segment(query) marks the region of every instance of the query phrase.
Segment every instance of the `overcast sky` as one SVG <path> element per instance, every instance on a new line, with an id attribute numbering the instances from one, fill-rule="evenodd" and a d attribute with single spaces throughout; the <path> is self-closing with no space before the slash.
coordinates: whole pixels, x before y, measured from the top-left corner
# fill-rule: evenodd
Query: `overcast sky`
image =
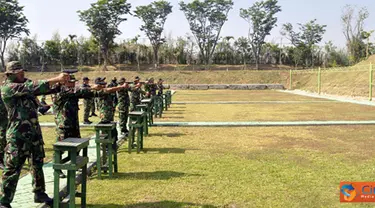
<path id="1" fill-rule="evenodd" d="M 369 24 L 374 22 L 375 18 L 375 0 L 279 0 L 282 10 L 278 15 L 278 27 L 273 29 L 272 34 L 266 40 L 280 43 L 281 39 L 280 30 L 280 26 L 285 23 L 289 22 L 294 25 L 298 23 L 304 23 L 313 19 L 317 19 L 319 24 L 323 24 L 327 25 L 327 32 L 325 33 L 323 43 L 331 40 L 335 44 L 341 47 L 345 46 L 345 38 L 342 33 L 342 27 L 340 17 L 342 12 L 342 8 L 347 4 L 357 5 L 359 7 L 366 6 L 370 12 L 370 16 L 366 23 L 365 29 L 375 29 L 375 24 Z M 63 39 L 70 34 L 82 35 L 88 37 L 90 36 L 84 23 L 80 22 L 76 11 L 88 9 L 95 0 L 19 0 L 20 4 L 25 6 L 24 12 L 30 22 L 28 26 L 32 35 L 37 34 L 39 41 L 44 41 L 50 39 L 53 33 L 58 31 Z M 247 23 L 239 17 L 240 8 L 249 8 L 256 0 L 234 0 L 234 6 L 229 15 L 228 20 L 224 25 L 221 36 L 233 36 L 235 37 L 246 36 L 248 30 Z M 165 27 L 165 33 L 170 34 L 175 38 L 190 33 L 189 26 L 183 14 L 179 9 L 178 0 L 170 0 L 173 6 L 173 12 L 168 18 Z M 129 39 L 135 37 L 138 33 L 145 39 L 145 35 L 139 30 L 140 20 L 129 15 L 127 21 L 121 24 L 120 29 L 123 34 L 117 39 Z M 133 11 L 136 6 L 149 4 L 152 0 L 128 0 L 132 6 Z M 282 40 L 285 44 L 289 44 L 285 38 Z M 186 3 L 191 1 L 185 0 Z"/>

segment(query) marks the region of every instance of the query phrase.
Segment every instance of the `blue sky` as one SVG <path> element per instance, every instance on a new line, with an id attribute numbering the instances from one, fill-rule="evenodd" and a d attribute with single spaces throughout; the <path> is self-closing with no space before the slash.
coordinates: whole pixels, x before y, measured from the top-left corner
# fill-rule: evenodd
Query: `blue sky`
<path id="1" fill-rule="evenodd" d="M 342 12 L 342 8 L 347 4 L 357 5 L 359 7 L 366 6 L 370 12 L 370 16 L 366 23 L 365 28 L 368 30 L 375 29 L 375 25 L 370 23 L 375 21 L 375 0 L 278 0 L 283 10 L 278 15 L 278 27 L 274 28 L 267 40 L 277 43 L 281 42 L 280 27 L 283 23 L 289 22 L 293 24 L 306 22 L 313 19 L 317 19 L 319 24 L 327 24 L 327 30 L 324 36 L 323 42 L 332 41 L 336 46 L 345 47 L 345 38 L 343 35 L 340 17 Z M 91 3 L 97 0 L 19 0 L 20 4 L 25 6 L 24 12 L 30 22 L 28 26 L 32 35 L 37 34 L 38 40 L 42 41 L 50 39 L 53 33 L 58 31 L 63 39 L 70 34 L 82 35 L 89 37 L 89 33 L 83 23 L 79 21 L 77 11 L 89 8 Z M 229 15 L 228 20 L 225 24 L 222 30 L 221 36 L 233 36 L 235 37 L 246 36 L 248 30 L 247 23 L 239 17 L 240 8 L 249 8 L 256 0 L 234 0 L 234 6 Z M 178 0 L 170 0 L 173 6 L 173 13 L 169 16 L 165 26 L 165 33 L 173 37 L 182 36 L 190 32 L 188 23 L 183 14 L 179 9 Z M 118 39 L 129 39 L 134 37 L 138 34 L 145 38 L 144 34 L 139 30 L 140 20 L 129 15 L 127 21 L 121 24 L 120 29 L 123 33 Z M 149 4 L 152 0 L 128 0 L 132 5 L 132 11 L 136 6 Z M 288 44 L 287 39 L 283 38 L 284 44 Z M 185 0 L 186 3 L 191 1 Z M 371 38 L 373 42 L 375 38 Z"/>

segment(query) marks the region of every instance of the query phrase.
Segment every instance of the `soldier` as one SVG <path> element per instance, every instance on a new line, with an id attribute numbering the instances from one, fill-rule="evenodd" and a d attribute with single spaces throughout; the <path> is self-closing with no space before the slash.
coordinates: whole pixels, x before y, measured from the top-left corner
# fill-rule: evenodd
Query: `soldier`
<path id="1" fill-rule="evenodd" d="M 154 78 L 151 78 L 149 81 L 149 89 L 150 87 L 149 92 L 149 97 L 151 97 L 156 96 L 156 92 L 158 87 L 157 88 L 157 84 L 154 83 Z"/>
<path id="2" fill-rule="evenodd" d="M 145 95 L 146 93 L 146 92 L 142 90 L 141 86 L 140 79 L 137 75 L 134 80 L 134 83 L 132 87 L 131 88 L 131 100 L 130 111 L 135 111 L 136 109 L 136 105 L 141 104 L 141 95 Z"/>
<path id="3" fill-rule="evenodd" d="M 95 109 L 95 106 L 92 106 L 94 98 L 90 97 L 86 97 L 83 101 L 84 107 L 84 124 L 90 124 L 93 122 L 89 121 L 89 116 L 91 110 L 92 112 L 92 109 Z M 82 88 L 87 89 L 89 90 L 90 88 L 89 81 L 91 80 L 87 77 L 84 77 L 83 80 Z M 94 113 L 95 115 L 95 110 Z"/>
<path id="4" fill-rule="evenodd" d="M 114 121 L 114 117 L 113 112 L 114 114 L 113 107 L 114 106 L 113 99 L 113 93 L 114 93 L 120 90 L 128 87 L 127 85 L 123 84 L 123 85 L 115 87 L 109 88 L 111 89 L 103 90 L 98 92 L 99 97 L 100 113 L 100 124 L 106 124 L 110 123 Z M 114 137 L 117 142 L 118 131 L 115 128 L 112 132 L 112 134 Z M 99 79 L 95 81 L 99 82 L 103 82 L 105 78 L 104 79 L 99 78 Z M 116 142 L 113 146 L 114 149 L 117 149 Z"/>
<path id="5" fill-rule="evenodd" d="M 128 92 L 130 91 L 129 88 L 125 88 L 127 89 L 121 89 L 121 90 L 117 92 L 118 102 L 119 102 L 118 106 L 119 114 L 119 123 L 121 131 L 121 134 L 126 135 L 127 135 L 129 131 L 128 132 L 127 125 L 128 117 L 130 102 L 130 100 Z M 119 82 L 120 85 L 126 84 L 127 86 L 126 80 L 125 78 L 121 78 Z"/>
<path id="6" fill-rule="evenodd" d="M 66 85 L 61 88 L 61 92 L 57 94 L 56 98 L 54 102 L 54 107 L 56 111 L 55 117 L 56 129 L 56 141 L 61 141 L 67 138 L 81 138 L 80 131 L 78 112 L 79 112 L 79 106 L 78 103 L 80 98 L 85 100 L 90 99 L 98 95 L 93 91 L 97 91 L 103 89 L 106 85 L 94 85 L 93 87 L 89 86 L 87 82 L 80 87 L 76 87 L 75 84 L 76 81 L 71 74 L 71 79 Z M 60 173 L 60 178 L 64 178 L 66 177 L 61 170 Z M 89 114 L 85 112 L 85 117 Z"/>
<path id="7" fill-rule="evenodd" d="M 157 84 L 157 87 L 159 91 L 158 90 L 158 95 L 162 95 L 163 93 L 163 91 L 165 88 L 163 85 L 164 80 L 160 79 L 159 80 Z"/>
<path id="8" fill-rule="evenodd" d="M 118 99 L 116 94 L 115 93 L 111 95 L 113 100 L 113 107 L 112 111 L 113 109 L 112 116 L 113 116 L 112 121 L 114 120 L 115 111 L 118 103 Z M 108 86 L 109 88 L 118 86 L 117 82 L 117 78 L 115 76 L 111 81 L 110 85 L 109 83 Z"/>
<path id="9" fill-rule="evenodd" d="M 8 115 L 7 110 L 3 101 L 0 96 L 0 118 L 1 116 L 0 125 L 0 169 L 4 170 L 4 150 L 7 142 L 6 141 L 6 132 L 8 124 Z"/>
<path id="10" fill-rule="evenodd" d="M 8 113 L 9 122 L 6 137 L 7 141 L 7 145 L 5 149 L 5 167 L 3 172 L 1 190 L 2 194 L 0 198 L 0 207 L 4 207 L 9 208 L 14 196 L 21 171 L 26 159 L 29 158 L 32 178 L 34 197 L 34 202 L 39 203 L 43 203 L 52 204 L 52 200 L 45 192 L 45 183 L 43 169 L 43 160 L 45 156 L 44 148 L 44 144 L 38 119 L 36 96 L 46 94 L 54 93 L 58 92 L 59 88 L 51 89 L 55 84 L 60 82 L 64 83 L 69 79 L 69 75 L 62 73 L 58 76 L 48 80 L 32 81 L 24 77 L 24 70 L 22 66 L 19 62 L 8 62 L 6 69 L 6 79 L 5 83 L 1 89 L 1 94 Z"/>

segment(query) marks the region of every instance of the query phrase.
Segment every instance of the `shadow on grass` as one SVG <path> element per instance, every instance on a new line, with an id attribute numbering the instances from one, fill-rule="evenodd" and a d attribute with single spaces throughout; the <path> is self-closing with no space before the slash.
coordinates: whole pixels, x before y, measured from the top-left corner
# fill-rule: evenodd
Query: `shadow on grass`
<path id="1" fill-rule="evenodd" d="M 171 137 L 180 137 L 185 135 L 187 134 L 179 133 L 152 133 L 147 136 L 149 137 L 164 137 L 162 136 Z"/>
<path id="2" fill-rule="evenodd" d="M 168 110 L 171 109 L 171 110 L 178 109 L 182 109 L 186 108 L 185 104 L 178 104 L 178 106 L 174 105 L 174 106 L 168 109 Z"/>
<path id="3" fill-rule="evenodd" d="M 171 108 L 169 109 L 168 110 L 163 112 L 163 113 L 168 112 L 182 112 L 186 110 L 182 110 L 172 109 Z"/>
<path id="4" fill-rule="evenodd" d="M 165 111 L 164 110 L 163 115 L 167 115 L 180 114 L 184 114 L 184 112 L 175 112 L 169 111 Z"/>
<path id="5" fill-rule="evenodd" d="M 199 174 L 188 174 L 180 172 L 170 171 L 156 171 L 154 172 L 138 172 L 122 173 L 118 173 L 114 174 L 115 178 L 114 176 L 115 179 L 136 180 L 168 180 L 174 178 L 182 177 L 187 176 L 203 176 Z"/>

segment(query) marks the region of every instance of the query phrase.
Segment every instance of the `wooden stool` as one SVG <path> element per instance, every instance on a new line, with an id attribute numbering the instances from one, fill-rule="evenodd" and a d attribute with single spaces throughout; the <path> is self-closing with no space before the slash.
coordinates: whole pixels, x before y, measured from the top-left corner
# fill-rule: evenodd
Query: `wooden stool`
<path id="1" fill-rule="evenodd" d="M 154 98 L 150 98 L 152 99 L 145 99 L 141 100 L 142 105 L 143 104 L 146 104 L 147 106 L 147 112 L 146 110 L 148 117 L 148 124 L 151 125 L 153 124 L 153 113 L 152 108 L 153 110 L 153 105 L 154 101 L 153 103 Z"/>
<path id="2" fill-rule="evenodd" d="M 145 119 L 143 123 L 144 125 L 144 129 L 143 129 L 144 131 L 143 132 L 146 137 L 148 134 L 148 114 L 147 109 L 148 111 L 148 105 L 146 104 L 139 104 L 141 105 L 136 105 L 136 110 L 139 111 L 146 113 L 146 116 L 144 117 Z"/>
<path id="3" fill-rule="evenodd" d="M 113 148 L 117 146 L 116 141 L 116 139 L 112 133 L 113 130 L 117 130 L 116 127 L 116 123 L 112 122 L 114 123 L 106 124 L 98 124 L 94 126 L 95 131 L 96 133 L 95 142 L 96 144 L 97 162 L 98 178 L 101 179 L 102 168 L 105 174 L 108 169 L 109 173 L 109 175 L 110 179 L 113 175 L 113 172 L 117 173 L 118 171 L 117 158 L 117 148 Z M 103 152 L 103 156 L 101 158 L 101 150 L 100 152 L 101 147 Z M 103 164 L 102 166 L 102 162 L 103 160 Z M 107 152 L 108 149 L 108 154 Z"/>
<path id="4" fill-rule="evenodd" d="M 168 95 L 166 94 L 162 94 L 163 106 L 164 110 L 166 110 L 167 112 L 168 108 Z"/>
<path id="5" fill-rule="evenodd" d="M 136 141 L 137 153 L 140 153 L 140 150 L 143 149 L 143 135 L 144 125 L 146 114 L 145 112 L 135 111 L 129 113 L 129 128 L 128 147 L 128 151 L 130 154 L 133 148 L 133 145 L 135 141 L 135 132 L 137 129 L 137 139 Z"/>
<path id="6" fill-rule="evenodd" d="M 168 107 L 169 105 L 169 108 L 172 103 L 172 92 L 168 90 L 166 93 L 167 95 Z"/>
<path id="7" fill-rule="evenodd" d="M 53 145 L 55 154 L 54 159 L 53 167 L 54 171 L 54 192 L 53 207 L 57 208 L 61 207 L 65 207 L 69 204 L 68 208 L 76 208 L 75 197 L 81 197 L 81 207 L 86 207 L 86 199 L 87 177 L 87 165 L 89 160 L 87 156 L 87 148 L 89 144 L 89 139 L 73 138 L 68 138 L 58 142 Z M 60 202 L 60 198 L 59 194 L 60 190 L 60 179 L 59 175 L 62 170 L 68 170 L 67 181 L 67 186 L 68 196 Z M 80 169 L 82 169 L 82 178 L 81 193 L 76 192 L 76 172 Z M 68 152 L 68 157 L 62 159 L 63 152 Z M 83 150 L 83 155 L 79 156 L 78 154 L 80 150 Z"/>
<path id="8" fill-rule="evenodd" d="M 158 95 L 154 97 L 154 108 L 155 114 L 154 112 L 155 118 L 159 116 L 161 119 L 163 111 L 162 96 Z"/>

